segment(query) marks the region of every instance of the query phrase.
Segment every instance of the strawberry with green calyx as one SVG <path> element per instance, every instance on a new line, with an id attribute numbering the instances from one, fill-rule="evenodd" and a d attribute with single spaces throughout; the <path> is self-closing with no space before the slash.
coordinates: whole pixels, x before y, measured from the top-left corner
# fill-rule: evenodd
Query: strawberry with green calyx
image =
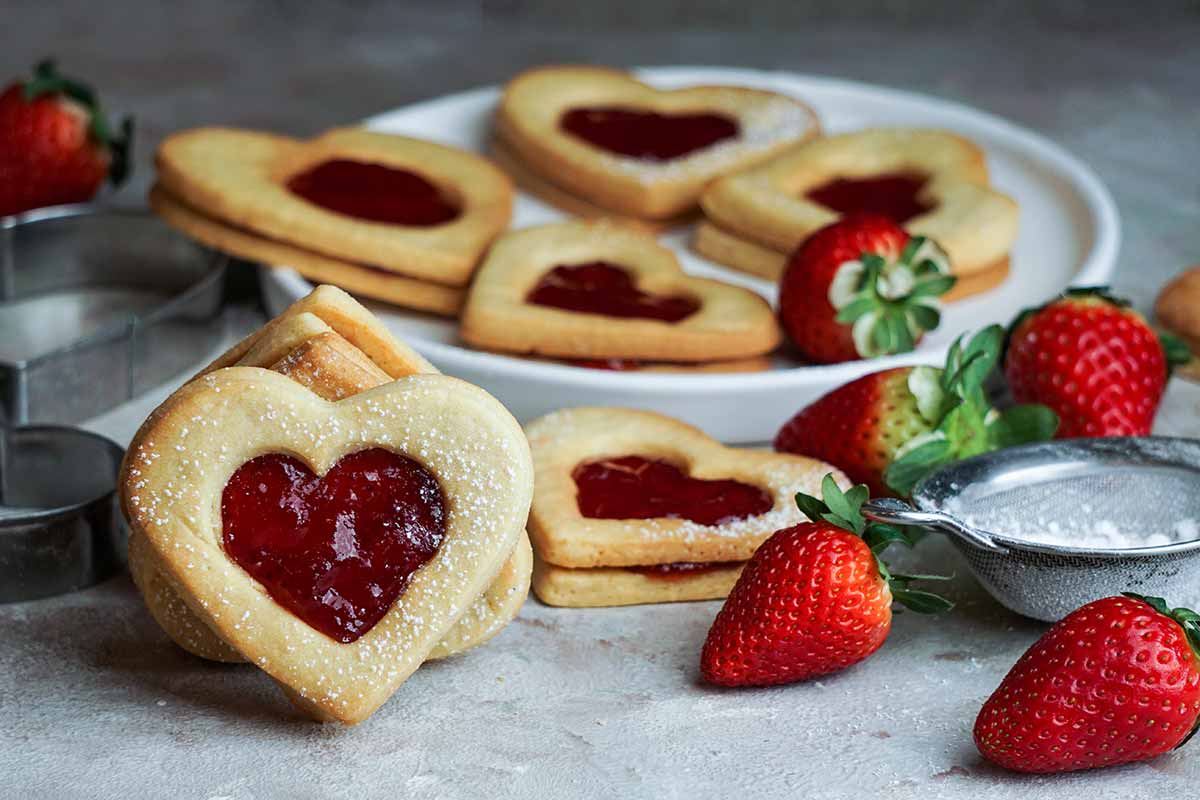
<path id="1" fill-rule="evenodd" d="M 1200 616 L 1188 609 L 1170 609 L 1164 599 L 1128 593 L 1091 602 L 1056 623 L 1021 657 L 981 709 L 974 726 L 974 739 L 982 756 L 1007 769 L 1035 773 L 1053 773 L 1109 766 L 1154 758 L 1188 742 L 1200 722 Z"/>
<path id="2" fill-rule="evenodd" d="M 44 206 L 87 201 L 92 198 L 105 178 L 118 185 L 127 175 L 133 123 L 128 118 L 114 131 L 91 89 L 79 82 L 61 75 L 50 60 L 37 65 L 32 80 L 11 84 L 0 96 L 0 217 Z"/>
<path id="3" fill-rule="evenodd" d="M 941 323 L 938 298 L 955 284 L 947 254 L 933 241 L 925 237 L 912 237 L 892 220 L 884 216 L 859 214 L 844 218 L 813 233 L 791 256 L 780 283 L 779 319 L 796 348 L 806 358 L 817 363 L 831 363 L 912 351 L 925 331 L 934 330 Z"/>
<path id="4" fill-rule="evenodd" d="M 1004 372 L 1013 395 L 1018 401 L 1043 403 L 1056 411 L 1062 420 L 1058 437 L 1149 435 L 1172 368 L 1191 360 L 1186 344 L 1172 336 L 1158 333 L 1126 301 L 1111 294 L 1106 287 L 1073 288 L 1043 306 L 1025 310 L 1011 324 L 1004 359 Z"/>
<path id="5" fill-rule="evenodd" d="M 910 587 L 917 580 L 945 580 L 941 577 L 892 574 L 879 556 L 892 543 L 912 544 L 909 534 L 903 528 L 865 521 L 859 509 L 868 496 L 867 486 L 859 485 L 843 493 L 829 474 L 821 484 L 824 501 L 798 493 L 797 504 L 811 521 L 775 532 L 752 556 L 710 629 L 701 654 L 701 673 L 708 682 L 724 686 L 759 686 L 795 682 L 835 672 L 862 661 L 880 648 L 890 632 L 893 600 L 919 613 L 936 613 L 951 609 L 953 603 L 935 594 Z"/>
<path id="6" fill-rule="evenodd" d="M 907 495 L 921 478 L 944 464 L 996 449 L 1051 438 L 1058 422 L 1053 412 L 1040 405 L 1019 405 L 1000 412 L 991 407 L 983 385 L 998 361 L 1004 332 L 999 325 L 986 328 L 964 343 L 962 336 L 952 344 L 944 367 L 904 367 L 868 374 L 823 396 L 790 419 L 775 437 L 775 449 L 819 458 L 840 467 L 853 481 L 867 484 L 875 495 Z"/>

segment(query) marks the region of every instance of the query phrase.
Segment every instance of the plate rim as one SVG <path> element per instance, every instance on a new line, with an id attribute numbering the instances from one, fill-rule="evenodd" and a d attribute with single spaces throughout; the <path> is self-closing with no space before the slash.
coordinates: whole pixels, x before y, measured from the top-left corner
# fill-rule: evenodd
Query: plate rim
<path id="1" fill-rule="evenodd" d="M 831 76 L 782 70 L 693 65 L 631 67 L 638 76 L 660 80 L 693 80 L 698 73 L 714 80 L 770 82 L 773 88 L 804 95 L 794 84 L 816 85 L 828 90 L 856 93 L 934 106 L 942 113 L 999 130 L 1042 163 L 1051 163 L 1066 177 L 1088 211 L 1094 227 L 1094 241 L 1068 286 L 1106 285 L 1114 273 L 1121 241 L 1120 215 L 1110 191 L 1091 167 L 1052 138 L 993 113 L 961 102 L 906 89 Z M 918 364 L 943 364 L 949 348 L 948 344 L 885 357 L 823 365 L 807 365 L 759 372 L 691 374 L 579 369 L 571 366 L 482 351 L 427 339 L 418 334 L 405 337 L 408 343 L 432 361 L 447 363 L 476 372 L 506 373 L 508 379 L 528 378 L 543 383 L 603 388 L 607 393 L 625 387 L 640 394 L 663 394 L 692 389 L 712 395 L 732 392 L 761 391 L 816 384 L 841 385 L 871 372 Z M 461 102 L 481 96 L 499 97 L 502 84 L 488 84 L 421 100 L 366 117 L 361 124 L 369 128 L 386 125 L 391 117 L 411 114 L 442 103 Z M 259 277 L 276 281 L 288 296 L 297 299 L 311 290 L 312 284 L 292 269 L 262 266 Z M 794 86 L 774 86 L 778 82 Z"/>

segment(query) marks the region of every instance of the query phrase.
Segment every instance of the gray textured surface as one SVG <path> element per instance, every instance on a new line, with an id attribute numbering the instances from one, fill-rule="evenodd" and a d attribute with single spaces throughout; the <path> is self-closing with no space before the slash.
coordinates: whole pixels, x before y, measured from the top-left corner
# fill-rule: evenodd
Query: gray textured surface
<path id="1" fill-rule="evenodd" d="M 0 607 L 0 797 L 197 797 L 706 797 L 724 795 L 839 797 L 857 790 L 896 797 L 1142 797 L 1194 789 L 1200 770 L 1187 751 L 1144 765 L 1053 779 L 1005 775 L 978 760 L 968 734 L 979 704 L 1041 627 L 1005 613 L 964 576 L 951 586 L 961 609 L 942 621 L 901 615 L 885 648 L 866 664 L 819 683 L 759 691 L 721 693 L 696 684 L 696 656 L 717 603 L 591 611 L 552 610 L 530 600 L 519 620 L 486 649 L 420 670 L 376 717 L 352 730 L 300 721 L 270 682 L 250 668 L 206 665 L 182 655 L 156 630 L 125 577 L 71 598 Z M 553 2 L 432 3 L 416 10 L 398 4 L 224 3 L 142 5 L 116 0 L 105 4 L 0 3 L 0 74 L 11 74 L 50 51 L 103 87 L 111 107 L 135 111 L 141 123 L 140 176 L 127 197 L 144 189 L 151 144 L 170 129 L 205 123 L 253 125 L 304 134 L 430 95 L 498 80 L 523 66 L 552 60 L 629 64 L 701 63 L 788 69 L 866 80 L 966 101 L 1042 131 L 1085 158 L 1110 186 L 1123 214 L 1125 239 L 1117 286 L 1145 306 L 1169 274 L 1200 259 L 1200 50 L 1200 11 L 1195 3 L 995 3 L 975 16 L 963 16 L 958 3 L 889 2 L 857 7 L 841 3 L 591 3 L 585 10 Z M 1159 429 L 1197 436 L 1198 391 L 1176 384 Z M 936 539 L 917 552 L 923 566 L 963 571 L 963 565 Z M 114 432 L 129 430 L 131 418 L 107 420 Z"/>

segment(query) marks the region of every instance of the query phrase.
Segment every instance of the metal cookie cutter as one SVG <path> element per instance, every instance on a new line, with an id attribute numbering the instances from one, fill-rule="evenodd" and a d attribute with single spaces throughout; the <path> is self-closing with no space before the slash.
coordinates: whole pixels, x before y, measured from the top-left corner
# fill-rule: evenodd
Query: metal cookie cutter
<path id="1" fill-rule="evenodd" d="M 110 576 L 125 560 L 125 543 L 115 491 L 115 481 L 123 453 L 122 447 L 96 434 L 70 428 L 47 426 L 0 429 L 0 603 L 24 601 L 81 589 Z"/>
<path id="2" fill-rule="evenodd" d="M 1170 604 L 1193 607 L 1200 599 L 1200 539 L 1193 534 L 1200 521 L 1200 440 L 1152 436 L 1063 440 L 1015 447 L 953 463 L 927 476 L 913 489 L 913 507 L 894 499 L 876 499 L 862 505 L 862 514 L 877 521 L 933 528 L 948 535 L 978 580 L 997 601 L 1017 613 L 1043 621 L 1056 621 L 1087 602 L 1126 591 L 1165 597 Z M 1180 530 L 1194 531 L 1187 538 L 1163 544 L 1117 548 L 1088 547 L 1079 542 L 1090 530 L 1104 526 L 1140 537 Z M 1061 544 L 1039 541 L 1047 531 Z"/>
<path id="3" fill-rule="evenodd" d="M 227 259 L 171 230 L 148 212 L 75 205 L 43 209 L 0 219 L 0 602 L 17 602 L 84 588 L 112 574 L 125 561 L 125 530 L 115 500 L 115 481 L 123 450 L 102 436 L 63 426 L 93 418 L 203 363 L 224 339 L 223 290 Z"/>
<path id="4" fill-rule="evenodd" d="M 92 418 L 201 363 L 220 342 L 224 332 L 221 313 L 226 257 L 198 245 L 163 224 L 149 212 L 77 205 L 54 207 L 0 219 L 0 424 L 15 425 L 37 423 L 73 424 Z"/>

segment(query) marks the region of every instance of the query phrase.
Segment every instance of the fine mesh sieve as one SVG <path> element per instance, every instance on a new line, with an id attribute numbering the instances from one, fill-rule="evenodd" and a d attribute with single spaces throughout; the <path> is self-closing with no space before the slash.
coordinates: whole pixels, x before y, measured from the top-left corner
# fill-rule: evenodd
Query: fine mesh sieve
<path id="1" fill-rule="evenodd" d="M 1056 621 L 1088 601 L 1128 591 L 1167 598 L 1168 604 L 1196 608 L 1200 601 L 1200 539 L 1194 531 L 1200 518 L 1200 440 L 1154 437 L 1115 437 L 1042 443 L 1011 448 L 950 464 L 927 477 L 913 489 L 913 507 L 892 498 L 869 501 L 861 508 L 864 515 L 877 521 L 934 528 L 948 534 L 976 577 L 996 600 L 1017 613 L 1044 621 Z M 1089 546 L 1085 539 L 1099 529 L 1141 538 L 1159 533 L 1186 539 L 1164 544 L 1116 549 Z M 1029 541 L 1050 534 L 1063 545 Z"/>

